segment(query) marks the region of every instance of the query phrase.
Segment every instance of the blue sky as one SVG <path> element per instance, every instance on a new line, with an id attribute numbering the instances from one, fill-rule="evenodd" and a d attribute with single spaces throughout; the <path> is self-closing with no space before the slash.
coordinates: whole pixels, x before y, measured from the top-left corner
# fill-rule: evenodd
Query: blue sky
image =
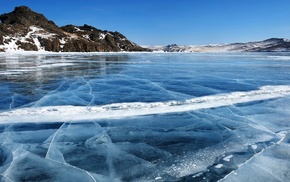
<path id="1" fill-rule="evenodd" d="M 36 0 L 2 0 L 0 3 L 0 14 L 10 12 L 17 6 L 24 5 L 28 6 L 33 10 L 43 14 L 49 19 L 54 21 L 57 25 L 62 26 L 68 24 L 72 24 L 79 25 L 88 24 L 100 29 L 114 31 L 118 31 L 134 42 L 141 45 L 165 45 L 175 43 L 180 45 L 191 44 L 209 44 L 243 42 L 262 40 L 273 37 L 284 38 L 290 38 L 290 0 L 77 0 L 79 1 L 57 0 L 42 1 Z"/>

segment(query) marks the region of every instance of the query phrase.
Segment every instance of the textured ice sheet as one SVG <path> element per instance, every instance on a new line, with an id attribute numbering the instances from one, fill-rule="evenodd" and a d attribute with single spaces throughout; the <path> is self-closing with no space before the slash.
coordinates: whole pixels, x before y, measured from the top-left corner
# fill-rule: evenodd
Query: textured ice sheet
<path id="1" fill-rule="evenodd" d="M 229 182 L 238 181 L 290 181 L 289 167 L 290 169 L 290 154 L 289 150 L 290 146 L 289 141 L 290 137 L 290 133 L 282 132 L 281 135 L 283 135 L 282 139 L 274 145 L 264 149 L 259 153 L 255 155 L 249 160 L 247 162 L 240 165 L 239 168 L 233 171 L 225 177 L 222 181 L 231 181 Z"/>
<path id="2" fill-rule="evenodd" d="M 248 105 L 232 106 L 170 114 L 141 116 L 118 119 L 105 119 L 83 122 L 24 123 L 1 125 L 1 145 L 3 162 L 1 169 L 3 178 L 17 181 L 22 179 L 31 180 L 35 179 L 39 180 L 50 179 L 54 181 L 65 179 L 68 172 L 72 171 L 77 177 L 71 176 L 67 178 L 76 181 L 81 178 L 89 180 L 104 181 L 112 180 L 119 181 L 146 181 L 154 180 L 165 181 L 206 179 L 215 181 L 224 177 L 230 181 L 235 173 L 243 175 L 243 168 L 248 169 L 247 165 L 258 162 L 255 160 L 267 154 L 266 158 L 260 158 L 266 163 L 276 164 L 280 161 L 279 156 L 286 159 L 280 173 L 275 172 L 275 178 L 281 178 L 283 171 L 287 171 L 287 151 L 289 150 L 287 131 L 289 127 L 280 125 L 281 130 L 286 132 L 277 132 L 262 126 L 268 121 L 260 120 L 251 120 L 249 115 L 244 115 L 248 107 L 262 108 L 267 106 L 274 113 L 280 109 L 276 104 L 285 100 L 284 98 L 273 100 L 255 103 Z M 277 165 L 269 165 L 267 170 L 272 170 Z M 258 111 L 254 114 L 267 114 L 262 111 Z M 285 110 L 290 108 L 288 104 Z"/>
<path id="3" fill-rule="evenodd" d="M 219 181 L 246 181 L 256 180 L 289 181 L 289 163 L 290 99 L 289 94 L 290 76 L 288 54 L 282 53 L 182 54 L 149 54 L 139 53 L 103 54 L 93 53 L 51 54 L 39 53 L 30 55 L 0 53 L 0 175 L 1 181 Z"/>

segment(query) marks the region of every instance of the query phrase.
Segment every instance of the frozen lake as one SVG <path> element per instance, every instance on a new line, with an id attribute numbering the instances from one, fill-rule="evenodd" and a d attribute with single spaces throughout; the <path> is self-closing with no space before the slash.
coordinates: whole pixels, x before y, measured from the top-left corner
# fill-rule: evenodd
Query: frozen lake
<path id="1" fill-rule="evenodd" d="M 0 181 L 219 181 L 290 181 L 290 53 L 78 53 L 0 53 Z"/>

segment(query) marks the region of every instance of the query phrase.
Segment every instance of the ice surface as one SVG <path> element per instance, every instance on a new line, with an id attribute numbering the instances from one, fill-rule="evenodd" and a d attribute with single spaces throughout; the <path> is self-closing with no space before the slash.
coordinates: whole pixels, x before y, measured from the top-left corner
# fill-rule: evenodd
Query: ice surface
<path id="1" fill-rule="evenodd" d="M 38 53 L 0 53 L 0 181 L 219 181 L 249 181 L 254 180 L 289 181 L 290 121 L 290 90 L 289 53 L 261 53 L 227 54 L 215 53 L 211 54 L 119 53 Z"/>
<path id="2" fill-rule="evenodd" d="M 290 163 L 289 161 L 290 157 L 289 146 L 289 133 L 285 134 L 285 135 L 280 142 L 278 142 L 274 145 L 265 149 L 260 153 L 256 155 L 251 159 L 242 165 L 236 170 L 227 175 L 222 181 L 280 181 L 289 181 L 290 177 L 289 172 Z"/>

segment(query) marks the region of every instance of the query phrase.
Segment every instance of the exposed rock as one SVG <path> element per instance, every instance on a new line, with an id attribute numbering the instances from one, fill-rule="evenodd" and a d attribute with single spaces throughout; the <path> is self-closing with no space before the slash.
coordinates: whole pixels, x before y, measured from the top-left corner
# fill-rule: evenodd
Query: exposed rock
<path id="1" fill-rule="evenodd" d="M 82 26 L 68 25 L 62 27 L 58 27 L 54 22 L 49 20 L 43 15 L 35 12 L 25 6 L 15 7 L 13 12 L 0 15 L 0 51 L 15 50 L 21 50 L 30 51 L 41 50 L 57 52 L 94 52 L 92 51 L 103 52 L 136 51 L 149 51 L 149 49 L 145 49 L 130 41 L 123 35 L 118 32 L 103 31 L 92 26 L 86 25 L 86 24 Z"/>
<path id="2" fill-rule="evenodd" d="M 14 11 L 10 13 L 0 15 L 0 19 L 2 23 L 3 24 L 18 25 L 22 25 L 26 27 L 33 26 L 37 26 L 43 28 L 44 28 L 48 31 L 54 31 L 59 32 L 59 28 L 56 26 L 54 22 L 47 19 L 44 15 L 37 13 L 33 11 L 29 8 L 25 6 L 21 6 L 19 7 L 15 7 Z"/>
<path id="3" fill-rule="evenodd" d="M 22 42 L 18 41 L 17 40 L 16 45 L 18 45 L 19 48 L 25 50 L 38 51 L 38 50 L 37 46 L 32 43 L 28 42 Z"/>
<path id="4" fill-rule="evenodd" d="M 104 52 L 112 51 L 117 52 L 125 50 L 126 51 L 145 51 L 147 50 L 143 48 L 132 42 L 128 40 L 125 36 L 118 32 L 104 31 L 85 24 L 84 26 L 80 26 L 68 25 L 60 28 L 65 31 L 73 35 L 76 35 L 86 41 L 87 46 L 85 46 L 87 50 L 88 49 L 94 51 L 106 51 Z M 93 45 L 92 42 L 97 43 L 97 45 Z M 78 47 L 80 46 L 79 44 Z"/>
<path id="5" fill-rule="evenodd" d="M 0 45 L 3 45 L 3 36 L 0 32 Z"/>
<path id="6" fill-rule="evenodd" d="M 181 48 L 176 44 L 172 44 L 165 46 L 164 51 L 165 52 L 183 52 L 179 49 Z"/>
<path id="7" fill-rule="evenodd" d="M 59 52 L 61 51 L 60 47 L 60 43 L 59 39 L 55 38 L 50 39 L 46 39 L 42 37 L 38 37 L 38 39 L 40 43 L 41 47 L 44 47 L 46 51 Z"/>

